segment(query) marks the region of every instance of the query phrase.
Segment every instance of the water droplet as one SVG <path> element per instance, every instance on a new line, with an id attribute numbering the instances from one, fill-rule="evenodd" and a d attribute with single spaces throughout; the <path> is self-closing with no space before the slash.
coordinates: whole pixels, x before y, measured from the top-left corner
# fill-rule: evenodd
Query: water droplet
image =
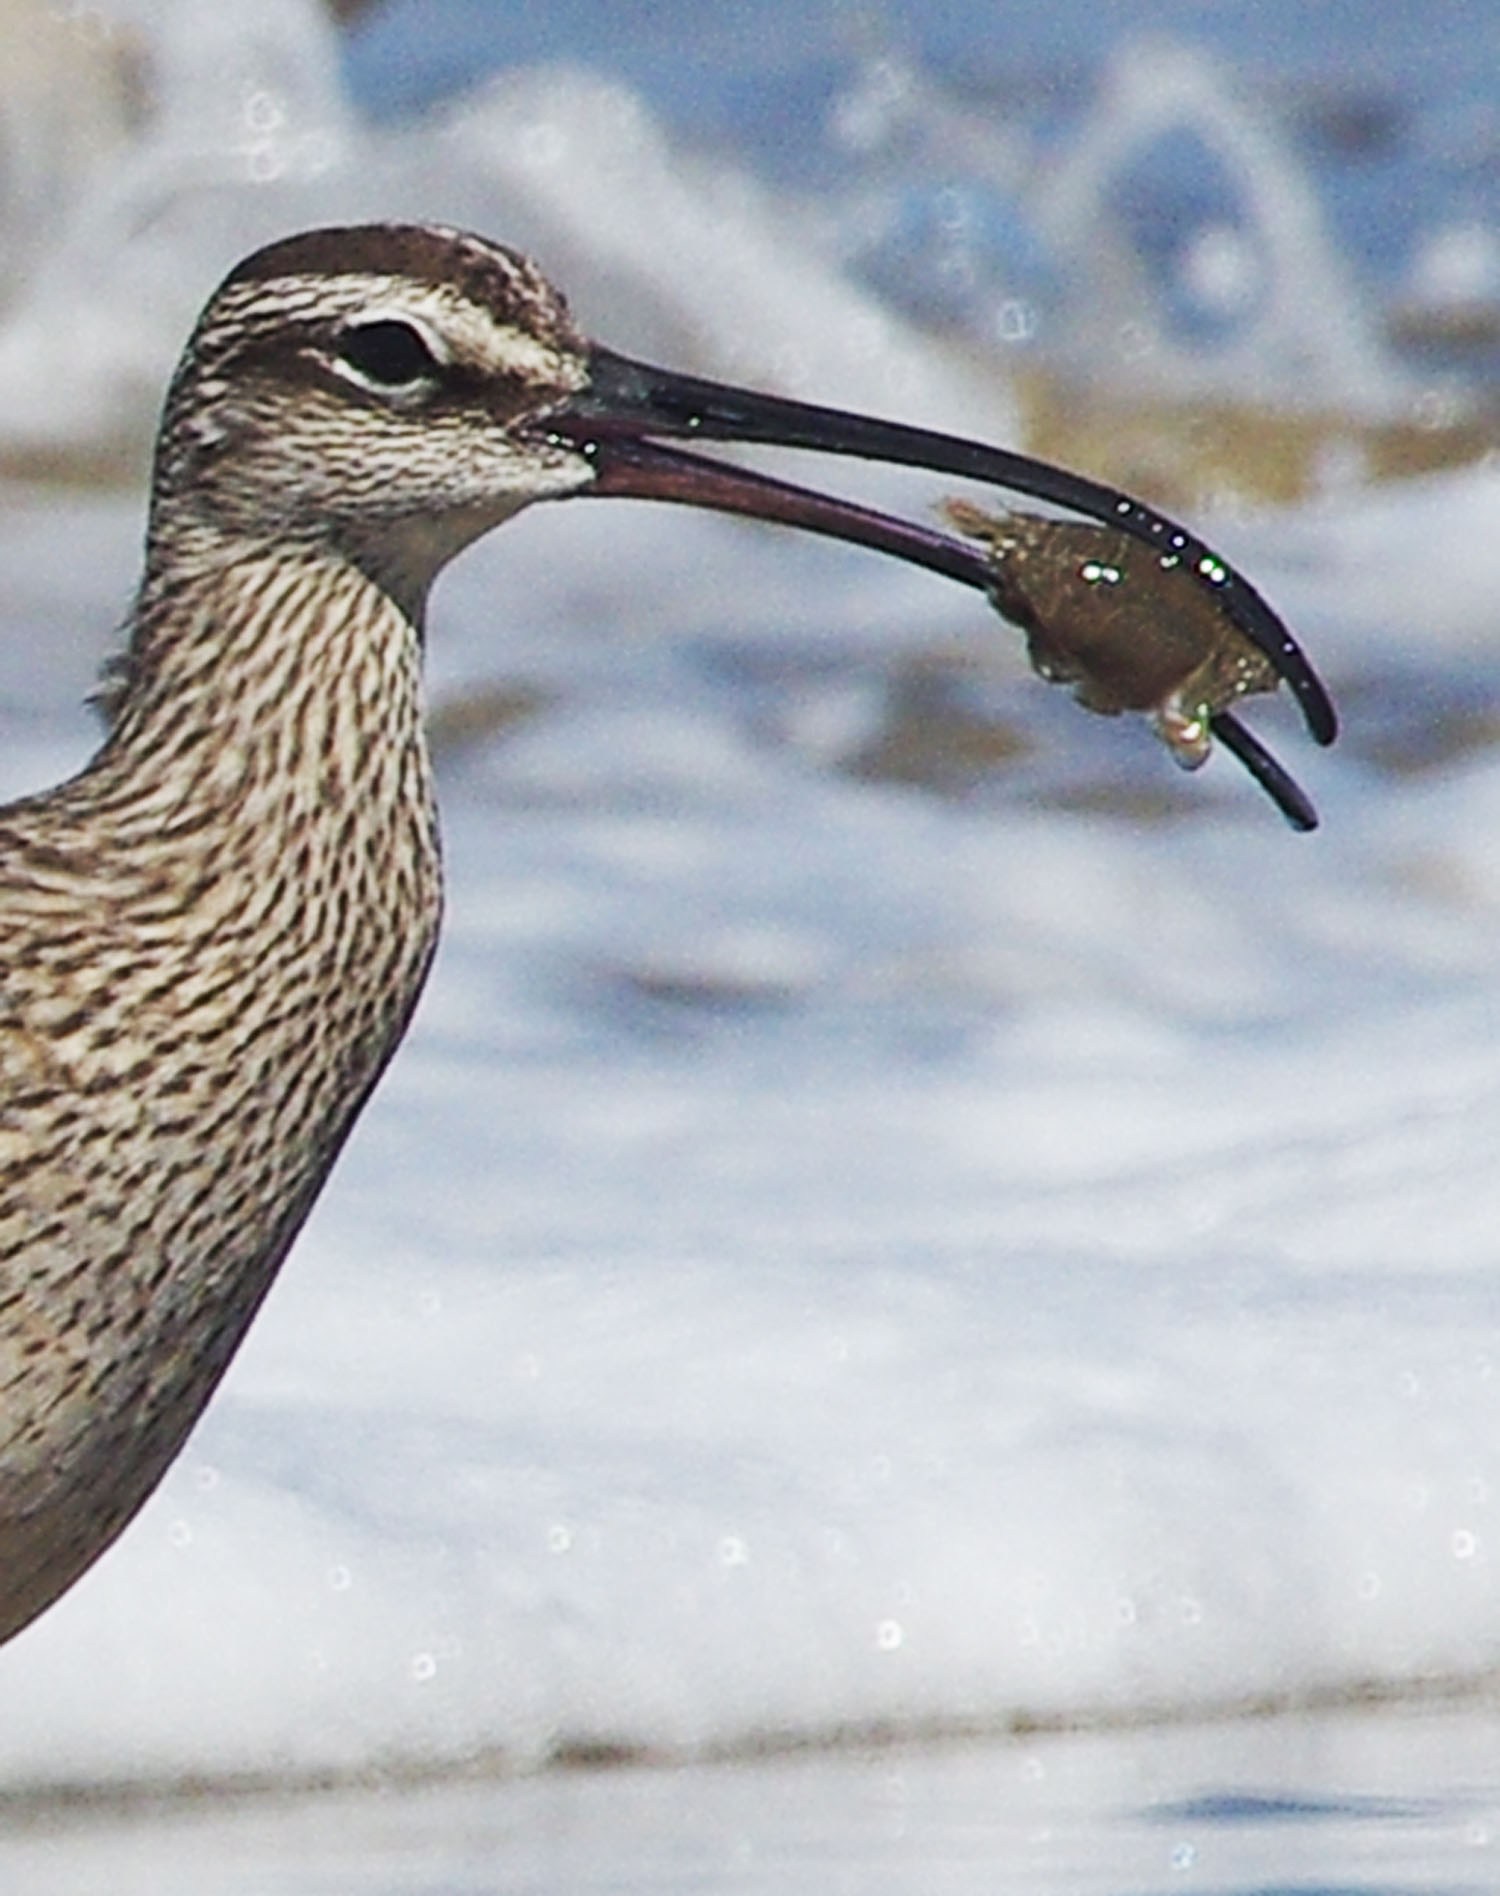
<path id="1" fill-rule="evenodd" d="M 249 182 L 259 184 L 274 182 L 281 177 L 284 169 L 284 162 L 280 154 L 268 145 L 252 147 L 246 157 L 246 174 Z"/>
<path id="2" fill-rule="evenodd" d="M 243 121 L 249 131 L 258 136 L 270 134 L 281 128 L 287 118 L 284 106 L 274 93 L 256 87 L 245 95 L 242 107 Z"/>
<path id="3" fill-rule="evenodd" d="M 1201 1602 L 1191 1596 L 1183 1596 L 1179 1603 L 1179 1611 L 1182 1624 L 1195 1627 L 1203 1622 L 1204 1612 Z"/>
<path id="4" fill-rule="evenodd" d="M 1459 1529 L 1454 1531 L 1450 1541 L 1454 1558 L 1461 1561 L 1472 1560 L 1479 1554 L 1479 1538 L 1469 1529 Z"/>
<path id="5" fill-rule="evenodd" d="M 413 1656 L 410 1663 L 410 1673 L 413 1680 L 419 1683 L 428 1682 L 436 1675 L 437 1663 L 433 1654 L 429 1652 L 420 1652 Z"/>
<path id="6" fill-rule="evenodd" d="M 1378 1598 L 1383 1591 L 1383 1582 L 1379 1574 L 1369 1570 L 1359 1578 L 1357 1589 L 1358 1596 L 1361 1601 L 1371 1602 Z"/>
<path id="7" fill-rule="evenodd" d="M 547 1534 L 547 1549 L 554 1554 L 560 1555 L 571 1551 L 573 1544 L 573 1533 L 567 1526 L 559 1523 L 550 1527 Z"/>
<path id="8" fill-rule="evenodd" d="M 192 1530 L 186 1521 L 179 1519 L 170 1524 L 167 1531 L 170 1544 L 177 1548 L 183 1548 L 190 1544 L 193 1538 Z"/>
<path id="9" fill-rule="evenodd" d="M 1171 1863 L 1173 1868 L 1180 1871 L 1192 1868 L 1196 1862 L 1197 1854 L 1196 1847 L 1187 1841 L 1174 1846 L 1171 1853 Z"/>
<path id="10" fill-rule="evenodd" d="M 995 332 L 1002 343 L 1013 344 L 1028 342 L 1035 336 L 1038 326 L 1037 312 L 1031 304 L 1019 299 L 1006 299 L 1000 304 L 996 314 Z"/>
<path id="11" fill-rule="evenodd" d="M 749 1555 L 745 1542 L 736 1536 L 725 1536 L 718 1542 L 718 1557 L 722 1565 L 729 1567 L 748 1565 Z"/>
<path id="12" fill-rule="evenodd" d="M 340 1592 L 348 1590 L 352 1585 L 352 1574 L 350 1569 L 342 1563 L 337 1563 L 328 1570 L 328 1584 L 333 1591 Z"/>
<path id="13" fill-rule="evenodd" d="M 900 1622 L 893 1619 L 886 1619 L 879 1623 L 876 1630 L 876 1644 L 878 1649 L 885 1652 L 891 1652 L 900 1648 L 903 1643 L 904 1633 Z"/>

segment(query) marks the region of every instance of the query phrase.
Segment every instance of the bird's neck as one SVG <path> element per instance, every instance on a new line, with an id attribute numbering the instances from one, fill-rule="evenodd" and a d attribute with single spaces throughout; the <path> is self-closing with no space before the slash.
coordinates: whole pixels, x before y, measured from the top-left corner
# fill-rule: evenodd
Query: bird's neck
<path id="1" fill-rule="evenodd" d="M 107 1540 L 148 1492 L 221 1374 L 415 1006 L 436 943 L 441 897 L 437 840 L 423 732 L 418 629 L 379 589 L 336 562 L 245 548 L 237 559 L 149 573 L 109 736 L 95 761 L 60 790 L 0 810 L 0 849 L 7 863 L 7 976 L 0 1002 L 9 1097 L 25 1096 L 34 1149 L 0 1178 L 10 1223 L 0 1220 L 0 1265 L 25 1256 L 30 1332 L 0 1335 L 0 1376 L 13 1407 L 0 1421 L 0 1561 L 31 1612 L 77 1569 L 62 1537 L 80 1507 L 97 1510 Z M 69 1342 L 81 1283 L 98 1333 L 118 1339 L 105 1373 Z M 109 1137 L 80 1144 L 80 1099 Z"/>
<path id="2" fill-rule="evenodd" d="M 431 812 L 422 724 L 421 636 L 415 617 L 351 565 L 321 548 L 274 547 L 248 542 L 226 545 L 186 563 L 150 558 L 125 653 L 105 702 L 111 730 L 89 774 L 135 796 L 138 816 L 161 838 L 186 822 L 272 823 L 304 807 L 328 811 L 355 802 L 369 809 Z"/>

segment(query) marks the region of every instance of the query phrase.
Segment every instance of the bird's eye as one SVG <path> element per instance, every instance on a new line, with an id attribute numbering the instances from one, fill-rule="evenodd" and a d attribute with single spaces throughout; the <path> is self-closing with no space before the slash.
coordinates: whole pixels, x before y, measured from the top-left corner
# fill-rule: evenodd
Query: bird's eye
<path id="1" fill-rule="evenodd" d="M 440 366 L 419 330 L 400 320 L 384 319 L 354 325 L 344 331 L 338 342 L 338 356 L 365 381 L 394 390 L 432 376 Z"/>

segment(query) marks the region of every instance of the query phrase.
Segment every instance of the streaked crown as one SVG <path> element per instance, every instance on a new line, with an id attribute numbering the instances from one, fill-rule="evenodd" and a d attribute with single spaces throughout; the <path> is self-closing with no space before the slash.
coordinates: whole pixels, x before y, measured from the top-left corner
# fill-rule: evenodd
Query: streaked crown
<path id="1" fill-rule="evenodd" d="M 532 499 L 571 492 L 591 477 L 579 452 L 519 426 L 581 387 L 587 378 L 587 347 L 558 292 L 518 253 L 456 230 L 395 225 L 312 231 L 274 244 L 237 266 L 208 303 L 167 394 L 153 489 L 153 537 L 170 537 L 181 560 L 183 534 L 325 545 L 420 594 L 445 558 Z"/>

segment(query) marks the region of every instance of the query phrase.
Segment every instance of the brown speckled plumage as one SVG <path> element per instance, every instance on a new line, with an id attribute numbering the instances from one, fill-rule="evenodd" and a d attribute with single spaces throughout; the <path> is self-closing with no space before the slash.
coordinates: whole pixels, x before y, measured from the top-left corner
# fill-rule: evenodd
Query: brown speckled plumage
<path id="1" fill-rule="evenodd" d="M 421 618 L 428 585 L 446 558 L 529 499 L 586 484 L 589 466 L 574 449 L 514 448 L 504 423 L 543 394 L 565 395 L 583 379 L 583 347 L 560 302 L 522 258 L 457 233 L 396 228 L 315 233 L 274 246 L 233 273 L 205 312 L 173 383 L 162 422 L 143 587 L 107 699 L 111 730 L 95 760 L 62 787 L 0 810 L 0 1639 L 32 1620 L 111 1542 L 158 1481 L 227 1365 L 414 1007 L 435 946 L 441 901 L 439 851 L 422 723 Z M 338 353 L 352 326 L 399 320 L 428 340 L 445 374 L 389 387 L 359 375 Z"/>

